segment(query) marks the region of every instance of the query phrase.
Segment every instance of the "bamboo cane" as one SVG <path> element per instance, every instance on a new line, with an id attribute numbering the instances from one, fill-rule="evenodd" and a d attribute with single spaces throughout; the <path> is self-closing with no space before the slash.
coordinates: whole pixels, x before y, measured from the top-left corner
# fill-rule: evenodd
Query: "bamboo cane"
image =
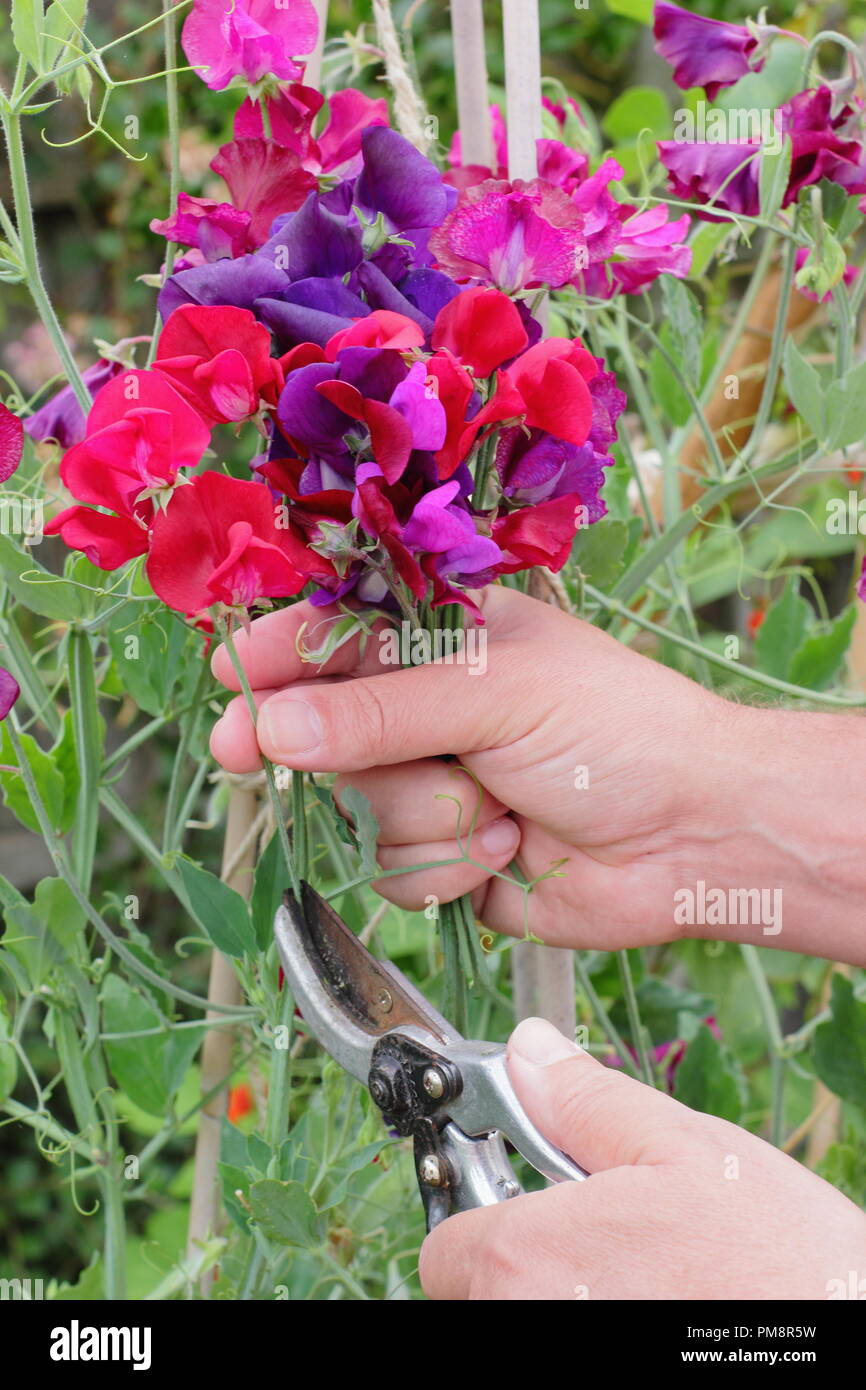
<path id="1" fill-rule="evenodd" d="M 487 99 L 488 84 L 482 0 L 451 0 L 451 20 L 456 87 L 458 123 L 461 137 L 461 161 L 463 165 L 479 165 L 495 170 L 492 134 Z"/>
<path id="2" fill-rule="evenodd" d="M 542 134 L 540 34 L 538 0 L 503 0 L 503 10 L 509 178 L 530 180 L 537 175 L 537 140 Z M 569 1037 L 574 1037 L 576 1022 L 574 959 L 573 951 L 541 946 L 527 942 L 513 947 L 512 963 L 516 1017 L 540 1016 L 546 1018 Z M 530 592 L 536 589 L 537 580 L 534 575 L 530 581 Z"/>
<path id="3" fill-rule="evenodd" d="M 220 1215 L 220 1201 L 217 1169 L 221 1122 L 227 1108 L 228 1088 L 223 1084 L 200 1108 L 187 1241 L 187 1258 L 192 1261 L 198 1253 L 200 1244 L 215 1235 Z M 248 832 L 256 820 L 258 800 L 255 788 L 243 783 L 231 787 L 223 852 L 223 879 L 244 897 L 249 897 L 252 885 L 252 871 L 256 857 L 256 839 Z M 233 1029 L 210 1027 L 206 1033 L 201 1054 L 201 1094 L 206 1095 L 230 1075 L 235 1034 Z M 214 949 L 211 956 L 208 999 L 218 1004 L 236 1004 L 241 1002 L 240 986 L 231 964 L 222 953 Z M 209 1298 L 215 1274 L 210 1268 L 198 1280 L 201 1298 Z M 210 1011 L 205 1015 L 208 1022 L 225 1017 Z M 243 853 L 237 852 L 247 841 Z"/>
<path id="4" fill-rule="evenodd" d="M 328 9 L 328 0 L 312 0 L 319 20 L 319 30 L 316 46 L 306 59 L 304 81 L 305 85 L 316 88 L 320 88 L 321 82 L 323 51 L 326 33 Z"/>

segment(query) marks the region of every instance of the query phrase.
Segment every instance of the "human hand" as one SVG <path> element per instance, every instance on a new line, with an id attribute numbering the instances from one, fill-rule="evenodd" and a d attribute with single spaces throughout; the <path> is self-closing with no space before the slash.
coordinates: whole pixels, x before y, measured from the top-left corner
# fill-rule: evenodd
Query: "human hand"
<path id="1" fill-rule="evenodd" d="M 851 1270 L 860 1281 L 866 1273 L 866 1215 L 843 1195 L 792 1159 L 732 1123 L 692 1111 L 670 1097 L 597 1062 L 539 1018 L 522 1022 L 511 1036 L 508 1052 L 509 1073 L 521 1103 L 539 1129 L 592 1173 L 585 1182 L 569 1182 L 448 1218 L 428 1236 L 421 1251 L 420 1272 L 424 1291 L 433 1299 L 513 1300 L 632 1299 L 691 1300 L 826 1299 L 835 1287 L 849 1287 Z"/>
<path id="2" fill-rule="evenodd" d="M 349 782 L 367 796 L 380 823 L 379 864 L 384 871 L 444 863 L 378 881 L 379 892 L 405 909 L 420 909 L 431 895 L 445 902 L 472 891 L 476 913 L 490 929 L 518 936 L 528 928 L 549 944 L 614 948 L 669 940 L 683 934 L 749 939 L 856 960 L 863 947 L 856 916 L 863 889 L 863 862 L 856 831 L 863 814 L 851 756 L 841 769 L 828 757 L 805 760 L 807 750 L 865 733 L 860 720 L 755 709 L 734 705 L 550 606 L 496 585 L 478 596 L 486 619 L 486 670 L 474 676 L 466 665 L 433 663 L 404 670 L 382 666 L 376 635 L 361 657 L 357 642 L 342 647 L 322 669 L 301 661 L 294 641 L 303 622 L 313 627 L 337 613 L 302 603 L 261 618 L 235 640 L 260 709 L 257 740 L 243 699 L 234 700 L 212 732 L 214 756 L 231 772 L 253 771 L 263 752 L 280 765 L 341 774 L 336 794 Z M 674 894 L 700 880 L 721 888 L 790 886 L 783 934 L 763 937 L 760 925 L 682 925 L 674 920 Z M 832 853 L 809 845 L 825 785 Z M 514 857 L 529 880 L 561 867 L 528 895 L 501 874 Z M 231 690 L 239 687 L 226 650 L 214 653 L 214 672 Z M 436 757 L 455 753 L 471 777 Z"/>

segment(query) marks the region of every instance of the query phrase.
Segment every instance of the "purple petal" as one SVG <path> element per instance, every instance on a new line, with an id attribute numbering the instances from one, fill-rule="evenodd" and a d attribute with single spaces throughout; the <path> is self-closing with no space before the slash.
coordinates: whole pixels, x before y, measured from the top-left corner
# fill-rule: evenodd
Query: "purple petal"
<path id="1" fill-rule="evenodd" d="M 287 276 L 259 254 L 251 254 L 232 260 L 226 259 L 185 270 L 171 276 L 158 297 L 158 309 L 164 321 L 179 306 L 188 303 L 206 305 L 228 305 L 251 309 L 256 300 L 263 297 L 277 296 L 287 288 Z"/>
<path id="2" fill-rule="evenodd" d="M 0 666 L 0 720 L 5 719 L 20 694 L 19 685 L 9 671 Z"/>
<path id="3" fill-rule="evenodd" d="M 371 127 L 363 132 L 361 139 L 364 168 L 355 188 L 355 200 L 361 207 L 374 213 L 382 212 L 393 230 L 435 227 L 442 221 L 449 209 L 449 197 L 439 171 L 400 134 L 388 127 Z"/>
<path id="4" fill-rule="evenodd" d="M 285 270 L 291 282 L 312 277 L 341 277 L 354 269 L 364 257 L 359 230 L 347 222 L 346 218 L 328 211 L 316 193 L 311 193 L 301 207 L 287 218 L 261 249 L 260 253 Z"/>

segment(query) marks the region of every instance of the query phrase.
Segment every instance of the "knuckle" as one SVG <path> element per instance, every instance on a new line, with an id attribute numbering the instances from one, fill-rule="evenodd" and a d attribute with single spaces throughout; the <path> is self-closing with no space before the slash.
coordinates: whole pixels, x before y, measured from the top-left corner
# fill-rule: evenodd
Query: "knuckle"
<path id="1" fill-rule="evenodd" d="M 389 718 L 383 701 L 378 692 L 371 683 L 359 682 L 353 686 L 349 714 L 349 720 L 352 727 L 352 733 L 358 741 L 359 746 L 366 751 L 374 753 L 384 747 L 389 731 Z"/>

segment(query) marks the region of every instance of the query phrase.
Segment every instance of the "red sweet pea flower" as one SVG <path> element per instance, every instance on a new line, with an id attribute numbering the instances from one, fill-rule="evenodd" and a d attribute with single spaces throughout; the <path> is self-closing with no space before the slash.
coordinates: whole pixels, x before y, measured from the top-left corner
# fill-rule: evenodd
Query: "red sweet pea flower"
<path id="1" fill-rule="evenodd" d="M 513 301 L 500 291 L 483 287 L 469 288 L 453 298 L 437 315 L 432 332 L 431 344 L 434 349 L 445 348 L 479 377 L 489 377 L 496 368 L 527 348 L 528 337 L 519 313 Z"/>
<path id="2" fill-rule="evenodd" d="M 560 439 L 579 445 L 586 441 L 592 422 L 592 401 L 587 384 L 600 370 L 593 356 L 577 341 L 554 337 L 538 343 L 524 353 L 504 374 L 508 384 L 524 399 L 526 424 L 545 431 Z"/>
<path id="3" fill-rule="evenodd" d="M 268 488 L 257 482 L 238 480 L 210 470 L 191 479 L 190 485 L 178 489 L 155 519 L 146 570 L 155 594 L 170 607 L 193 617 L 216 603 L 248 607 L 261 598 L 289 596 L 299 592 L 313 572 L 319 577 L 334 573 L 328 562 L 309 550 L 288 527 L 282 527 Z"/>
<path id="4" fill-rule="evenodd" d="M 24 430 L 23 421 L 0 402 L 0 482 L 5 482 L 15 471 L 19 465 L 23 451 L 23 438 Z"/>
<path id="5" fill-rule="evenodd" d="M 494 523 L 492 537 L 505 555 L 505 561 L 498 567 L 500 573 L 513 573 L 535 566 L 544 566 L 557 573 L 568 559 L 576 528 L 577 509 L 581 501 L 579 494 L 569 494 L 512 512 Z"/>
<path id="6" fill-rule="evenodd" d="M 464 439 L 466 432 L 466 411 L 475 389 L 473 378 L 447 351 L 435 353 L 425 363 L 429 388 L 434 390 L 445 413 L 446 431 L 444 443 L 435 455 L 439 476 L 443 480 L 451 477 L 465 456 Z"/>
<path id="7" fill-rule="evenodd" d="M 316 137 L 312 132 L 313 124 L 324 103 L 324 97 L 315 89 L 295 83 L 268 97 L 267 102 L 272 138 L 298 155 L 305 168 L 318 175 L 329 174 L 345 178 L 359 171 L 362 132 L 370 126 L 389 125 L 388 107 L 386 98 L 373 99 L 352 88 L 338 90 L 328 98 L 328 122 Z M 234 124 L 234 138 L 264 136 L 261 103 L 247 98 L 236 113 Z"/>
<path id="8" fill-rule="evenodd" d="M 423 347 L 425 339 L 424 331 L 416 322 L 401 314 L 392 311 L 379 309 L 375 310 L 365 317 L 354 320 L 351 326 L 335 333 L 325 346 L 325 360 L 335 361 L 341 348 L 352 346 L 392 349 L 402 351 Z"/>
<path id="9" fill-rule="evenodd" d="M 282 371 L 278 362 L 270 357 L 271 336 L 249 310 L 228 306 L 201 306 L 189 304 L 180 306 L 170 315 L 161 333 L 154 369 L 164 374 L 180 394 L 210 423 L 240 421 L 256 413 L 264 397 L 265 405 L 274 406 L 282 384 Z"/>
<path id="10" fill-rule="evenodd" d="M 189 406 L 158 371 L 128 370 L 107 384 L 97 395 L 87 421 L 85 439 L 66 453 L 60 467 L 61 479 L 71 494 L 89 506 L 72 506 L 53 518 L 45 528 L 46 534 L 60 533 L 69 548 L 82 550 L 96 566 L 110 571 L 147 550 L 147 533 L 154 516 L 154 498 L 173 488 L 179 469 L 197 464 L 209 441 L 210 433 L 198 413 Z M 92 510 L 104 506 L 116 516 Z"/>

